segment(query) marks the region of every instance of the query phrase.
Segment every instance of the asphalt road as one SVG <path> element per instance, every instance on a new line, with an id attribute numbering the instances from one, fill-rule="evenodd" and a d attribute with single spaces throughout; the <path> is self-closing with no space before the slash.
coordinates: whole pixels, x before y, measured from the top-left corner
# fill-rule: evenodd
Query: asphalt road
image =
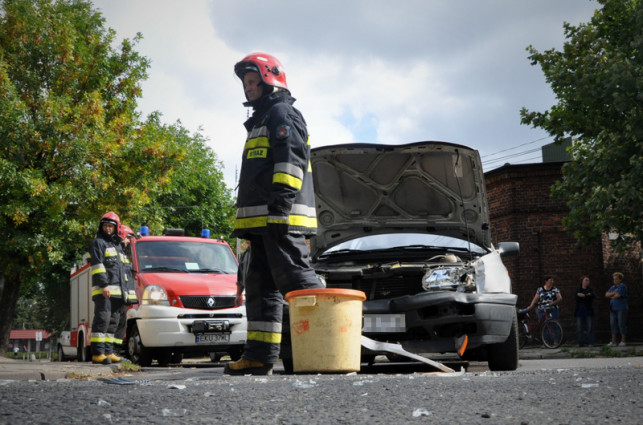
<path id="1" fill-rule="evenodd" d="M 221 366 L 196 364 L 191 367 L 164 369 L 152 368 L 142 373 L 124 377 L 128 385 L 106 382 L 99 379 L 40 381 L 0 381 L 0 423 L 94 423 L 213 424 L 390 424 L 413 423 L 449 424 L 591 424 L 604 423 L 639 424 L 643 413 L 641 394 L 643 357 L 622 358 L 522 360 L 516 372 L 491 373 L 483 364 L 472 363 L 466 373 L 440 374 L 425 372 L 416 364 L 387 365 L 348 375 L 283 375 L 279 373 L 269 377 L 232 377 L 223 375 Z"/>

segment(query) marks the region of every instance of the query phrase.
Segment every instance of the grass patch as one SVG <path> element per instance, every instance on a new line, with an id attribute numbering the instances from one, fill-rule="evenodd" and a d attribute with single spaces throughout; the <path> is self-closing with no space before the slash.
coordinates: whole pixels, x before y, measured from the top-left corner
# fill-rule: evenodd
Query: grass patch
<path id="1" fill-rule="evenodd" d="M 133 363 L 132 362 L 127 360 L 123 360 L 122 362 L 118 364 L 118 371 L 121 372 L 141 372 L 141 366 Z"/>

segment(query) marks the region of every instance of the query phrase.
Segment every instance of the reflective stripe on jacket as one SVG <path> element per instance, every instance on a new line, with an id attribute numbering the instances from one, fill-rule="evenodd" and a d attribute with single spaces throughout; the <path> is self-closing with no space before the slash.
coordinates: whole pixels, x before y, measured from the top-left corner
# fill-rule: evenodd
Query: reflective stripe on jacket
<path id="1" fill-rule="evenodd" d="M 236 220 L 234 224 L 233 237 L 244 237 L 250 234 L 265 233 L 268 223 L 287 224 L 289 233 L 308 235 L 315 235 L 317 225 L 310 158 L 310 148 L 305 122 L 300 112 L 292 106 L 294 99 L 285 92 L 278 92 L 261 99 L 253 115 L 245 124 L 248 134 L 244 148 L 239 183 Z"/>

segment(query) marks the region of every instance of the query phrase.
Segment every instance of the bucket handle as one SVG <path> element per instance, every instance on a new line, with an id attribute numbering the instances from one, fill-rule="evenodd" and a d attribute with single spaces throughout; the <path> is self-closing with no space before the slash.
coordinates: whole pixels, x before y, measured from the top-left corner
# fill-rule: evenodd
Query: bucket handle
<path id="1" fill-rule="evenodd" d="M 306 296 L 299 296 L 294 298 L 290 301 L 294 308 L 295 307 L 313 307 L 317 305 L 317 297 L 314 295 L 310 295 Z"/>

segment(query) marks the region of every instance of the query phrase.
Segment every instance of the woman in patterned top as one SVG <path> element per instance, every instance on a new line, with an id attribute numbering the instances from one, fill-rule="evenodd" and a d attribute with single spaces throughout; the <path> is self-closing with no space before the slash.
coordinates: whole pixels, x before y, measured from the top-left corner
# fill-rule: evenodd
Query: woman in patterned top
<path id="1" fill-rule="evenodd" d="M 559 289 L 554 286 L 554 278 L 550 276 L 546 276 L 544 285 L 538 288 L 532 301 L 527 310 L 530 311 L 537 305 L 538 316 L 540 320 L 545 314 L 554 319 L 558 319 L 559 315 L 559 309 L 558 305 L 562 302 L 562 296 Z"/>

